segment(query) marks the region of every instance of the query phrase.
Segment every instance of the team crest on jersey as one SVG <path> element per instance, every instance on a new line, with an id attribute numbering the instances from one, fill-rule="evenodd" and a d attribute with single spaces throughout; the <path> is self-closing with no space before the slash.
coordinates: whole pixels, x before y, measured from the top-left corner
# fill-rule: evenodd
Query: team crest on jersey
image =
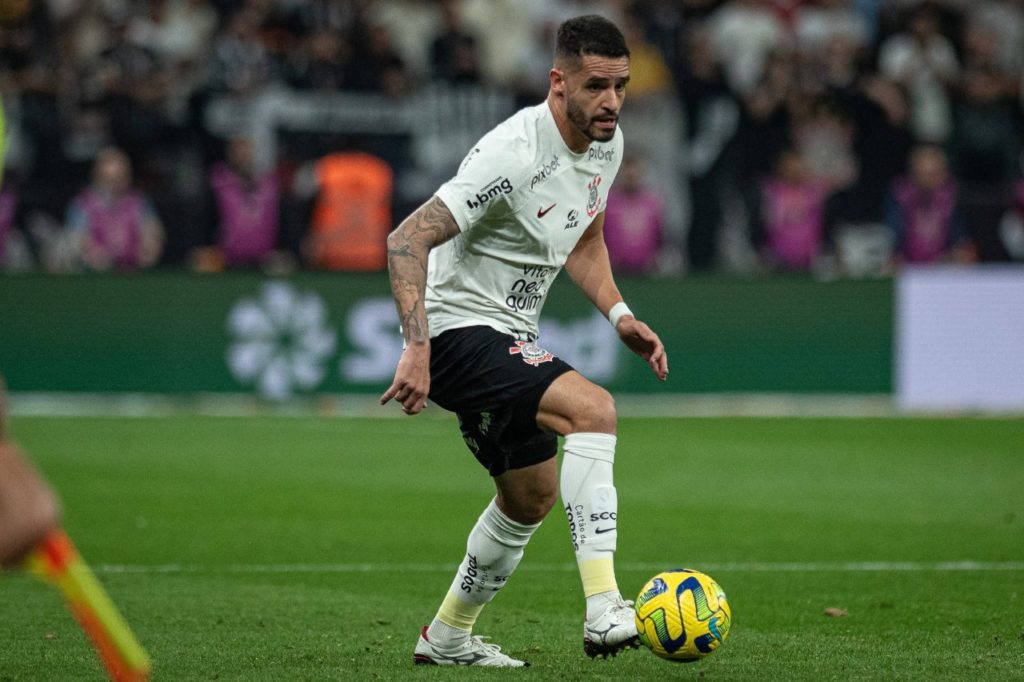
<path id="1" fill-rule="evenodd" d="M 539 364 L 552 361 L 554 357 L 552 353 L 532 343 L 524 341 L 516 341 L 514 346 L 509 348 L 509 355 L 520 355 L 525 363 L 534 366 L 538 366 Z"/>
<path id="2" fill-rule="evenodd" d="M 588 202 L 586 209 L 588 217 L 593 217 L 600 211 L 602 204 L 602 199 L 599 192 L 599 187 L 602 181 L 601 175 L 596 175 L 592 181 L 587 186 L 589 191 Z"/>

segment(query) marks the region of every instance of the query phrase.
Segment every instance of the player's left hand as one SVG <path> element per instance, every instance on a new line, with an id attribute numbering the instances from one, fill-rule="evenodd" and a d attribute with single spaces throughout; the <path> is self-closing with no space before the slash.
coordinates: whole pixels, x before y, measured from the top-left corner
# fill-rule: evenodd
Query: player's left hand
<path id="1" fill-rule="evenodd" d="M 669 371 L 667 357 L 664 347 L 659 337 L 650 329 L 648 325 L 630 316 L 623 316 L 619 321 L 616 329 L 622 341 L 635 353 L 646 361 L 656 376 L 662 381 L 666 380 Z"/>

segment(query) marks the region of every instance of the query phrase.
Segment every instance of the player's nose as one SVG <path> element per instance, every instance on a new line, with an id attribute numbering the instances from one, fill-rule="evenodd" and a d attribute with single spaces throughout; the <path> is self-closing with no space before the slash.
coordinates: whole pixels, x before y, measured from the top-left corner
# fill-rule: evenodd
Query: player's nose
<path id="1" fill-rule="evenodd" d="M 609 88 L 604 91 L 600 103 L 601 113 L 608 115 L 618 115 L 621 105 L 621 101 L 618 94 L 614 88 Z"/>

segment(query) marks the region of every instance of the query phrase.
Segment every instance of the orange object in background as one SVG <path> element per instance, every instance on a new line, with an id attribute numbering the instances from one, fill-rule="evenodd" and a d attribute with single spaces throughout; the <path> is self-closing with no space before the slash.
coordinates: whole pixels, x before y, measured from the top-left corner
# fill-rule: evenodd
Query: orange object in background
<path id="1" fill-rule="evenodd" d="M 309 255 L 313 266 L 324 269 L 358 271 L 373 271 L 386 269 L 386 238 L 391 229 L 391 202 L 393 186 L 393 171 L 387 163 L 372 155 L 359 152 L 343 152 L 327 155 L 316 164 L 316 174 L 319 190 L 312 219 Z"/>

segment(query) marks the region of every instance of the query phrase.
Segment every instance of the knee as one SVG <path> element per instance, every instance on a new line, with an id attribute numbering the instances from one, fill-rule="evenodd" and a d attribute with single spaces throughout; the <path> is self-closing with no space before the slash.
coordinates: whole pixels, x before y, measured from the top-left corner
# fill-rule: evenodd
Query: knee
<path id="1" fill-rule="evenodd" d="M 533 524 L 540 523 L 547 515 L 555 504 L 557 494 L 554 490 L 550 493 L 545 493 L 536 497 L 525 505 L 522 511 L 522 519 L 518 522 L 528 524 Z"/>
<path id="2" fill-rule="evenodd" d="M 533 487 L 527 495 L 521 495 L 514 499 L 499 496 L 499 506 L 506 515 L 514 521 L 524 524 L 533 524 L 540 523 L 551 510 L 557 500 L 557 484 Z"/>
<path id="3" fill-rule="evenodd" d="M 590 390 L 580 397 L 571 419 L 571 432 L 586 432 L 609 433 L 614 434 L 616 430 L 617 416 L 614 398 L 608 391 L 594 384 Z"/>
<path id="4" fill-rule="evenodd" d="M 579 432 L 616 433 L 616 413 L 615 402 L 611 394 L 603 388 L 587 380 L 574 371 L 561 376 L 551 385 L 542 398 L 538 409 L 537 422 L 542 429 L 564 436 Z"/>

